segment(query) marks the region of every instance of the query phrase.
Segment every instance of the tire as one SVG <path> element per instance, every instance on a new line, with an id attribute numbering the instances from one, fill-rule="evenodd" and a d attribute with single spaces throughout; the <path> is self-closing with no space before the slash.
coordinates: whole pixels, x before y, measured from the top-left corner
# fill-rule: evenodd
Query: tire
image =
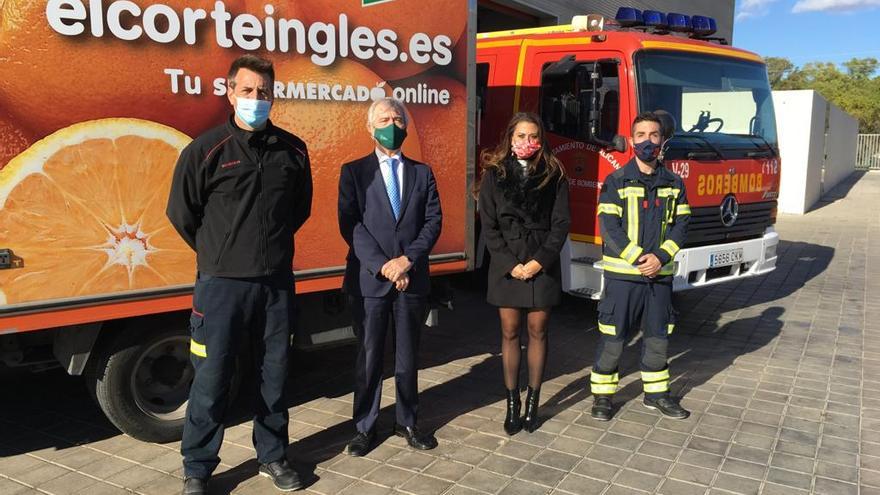
<path id="1" fill-rule="evenodd" d="M 177 441 L 182 435 L 186 406 L 194 372 L 190 360 L 188 314 L 174 314 L 128 321 L 119 331 L 93 352 L 85 372 L 87 386 L 108 419 L 122 432 L 142 441 L 158 443 Z M 230 388 L 230 404 L 237 394 L 240 376 L 238 362 Z"/>

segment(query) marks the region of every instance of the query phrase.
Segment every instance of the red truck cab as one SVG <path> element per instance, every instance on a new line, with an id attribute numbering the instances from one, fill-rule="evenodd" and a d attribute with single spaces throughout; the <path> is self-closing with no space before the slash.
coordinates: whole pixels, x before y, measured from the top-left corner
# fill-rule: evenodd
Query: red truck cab
<path id="1" fill-rule="evenodd" d="M 778 237 L 773 228 L 779 187 L 779 158 L 772 98 L 765 65 L 758 55 L 721 44 L 705 35 L 697 37 L 689 20 L 689 32 L 674 33 L 669 25 L 658 28 L 640 23 L 620 23 L 592 15 L 575 17 L 571 25 L 477 34 L 478 150 L 495 146 L 512 114 L 521 110 L 539 114 L 548 132 L 547 142 L 566 167 L 570 183 L 571 230 L 569 242 L 562 254 L 564 289 L 572 294 L 599 299 L 602 289 L 601 241 L 596 213 L 600 188 L 605 177 L 633 157 L 628 141 L 631 122 L 640 112 L 664 110 L 675 120 L 674 135 L 663 148 L 664 164 L 684 179 L 692 214 L 687 242 L 675 258 L 675 289 L 680 290 L 767 273 L 775 268 Z"/>

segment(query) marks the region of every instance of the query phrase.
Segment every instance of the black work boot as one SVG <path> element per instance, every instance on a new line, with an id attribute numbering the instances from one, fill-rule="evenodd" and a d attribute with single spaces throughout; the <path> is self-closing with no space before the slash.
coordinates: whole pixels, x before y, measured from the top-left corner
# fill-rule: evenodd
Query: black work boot
<path id="1" fill-rule="evenodd" d="M 596 395 L 594 398 L 594 403 L 591 410 L 591 418 L 601 421 L 611 421 L 613 414 L 613 409 L 611 395 Z"/>
<path id="2" fill-rule="evenodd" d="M 525 412 L 523 418 L 523 428 L 530 433 L 534 432 L 538 426 L 538 406 L 540 389 L 533 389 L 532 387 L 528 387 L 525 408 Z"/>
<path id="3" fill-rule="evenodd" d="M 302 488 L 302 482 L 297 472 L 291 468 L 285 457 L 277 461 L 260 465 L 259 470 L 260 475 L 271 478 L 276 488 L 281 491 L 293 491 Z"/>
<path id="4" fill-rule="evenodd" d="M 651 398 L 646 396 L 644 399 L 644 406 L 648 408 L 657 410 L 664 416 L 674 419 L 687 419 L 691 413 L 679 405 L 679 403 L 668 395 L 663 395 L 663 396 Z"/>
<path id="5" fill-rule="evenodd" d="M 184 479 L 182 494 L 185 495 L 205 495 L 208 493 L 207 488 L 207 479 L 192 477 L 188 477 Z"/>
<path id="6" fill-rule="evenodd" d="M 504 423 L 504 429 L 507 434 L 511 436 L 522 430 L 522 420 L 520 416 L 521 410 L 521 402 L 519 390 L 518 388 L 513 390 L 507 390 L 507 408 L 506 417 Z"/>

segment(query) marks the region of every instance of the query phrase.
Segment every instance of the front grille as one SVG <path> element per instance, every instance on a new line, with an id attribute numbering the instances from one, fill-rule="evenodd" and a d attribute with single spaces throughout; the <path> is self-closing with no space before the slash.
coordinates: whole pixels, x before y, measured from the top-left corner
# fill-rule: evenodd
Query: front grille
<path id="1" fill-rule="evenodd" d="M 720 206 L 692 208 L 687 237 L 684 247 L 694 247 L 712 244 L 732 242 L 763 237 L 766 228 L 772 224 L 777 204 L 776 200 L 757 203 L 739 203 L 739 214 L 735 223 L 730 227 L 725 227 L 721 221 Z"/>

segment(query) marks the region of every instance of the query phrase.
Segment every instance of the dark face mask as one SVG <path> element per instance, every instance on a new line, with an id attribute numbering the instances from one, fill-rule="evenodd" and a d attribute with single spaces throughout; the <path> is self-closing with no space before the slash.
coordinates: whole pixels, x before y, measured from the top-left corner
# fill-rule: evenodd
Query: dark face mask
<path id="1" fill-rule="evenodd" d="M 654 143 L 650 140 L 646 140 L 633 145 L 634 151 L 637 157 L 644 162 L 652 162 L 657 159 L 660 149 L 660 145 Z"/>
<path id="2" fill-rule="evenodd" d="M 384 147 L 389 150 L 397 150 L 401 147 L 403 142 L 407 135 L 406 129 L 401 128 L 393 123 L 385 127 L 374 129 L 374 138 Z"/>

